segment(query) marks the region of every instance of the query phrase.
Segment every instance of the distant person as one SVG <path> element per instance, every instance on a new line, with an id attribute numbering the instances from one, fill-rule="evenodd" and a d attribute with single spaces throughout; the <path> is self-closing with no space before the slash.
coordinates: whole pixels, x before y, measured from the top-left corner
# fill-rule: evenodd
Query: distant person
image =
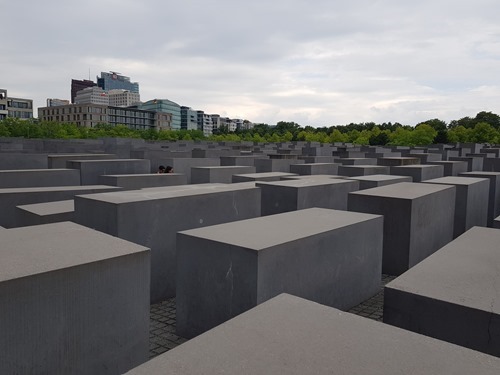
<path id="1" fill-rule="evenodd" d="M 166 172 L 166 170 L 165 166 L 161 165 L 160 165 L 158 169 L 157 174 L 162 174 Z"/>
<path id="2" fill-rule="evenodd" d="M 174 171 L 172 166 L 167 166 L 165 170 L 165 173 L 173 173 Z"/>

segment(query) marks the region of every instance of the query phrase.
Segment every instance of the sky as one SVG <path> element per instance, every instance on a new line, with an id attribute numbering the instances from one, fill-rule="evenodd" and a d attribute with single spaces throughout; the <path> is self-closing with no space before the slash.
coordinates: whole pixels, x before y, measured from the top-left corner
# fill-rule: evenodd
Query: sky
<path id="1" fill-rule="evenodd" d="M 280 121 L 292 121 L 304 126 L 320 127 L 365 122 L 397 122 L 411 126 L 434 117 L 447 122 L 486 111 L 500 114 L 500 2 L 493 0 L 406 0 L 352 0 L 348 1 L 258 0 L 246 1 L 232 0 L 142 0 L 65 0 L 0 0 L 2 39 L 0 43 L 0 88 L 8 89 L 8 96 L 34 99 L 34 108 L 44 107 L 47 98 L 70 99 L 71 79 L 95 79 L 101 72 L 116 71 L 139 83 L 141 100 L 168 99 L 185 106 L 226 117 L 246 119 L 256 123 L 274 124 Z"/>

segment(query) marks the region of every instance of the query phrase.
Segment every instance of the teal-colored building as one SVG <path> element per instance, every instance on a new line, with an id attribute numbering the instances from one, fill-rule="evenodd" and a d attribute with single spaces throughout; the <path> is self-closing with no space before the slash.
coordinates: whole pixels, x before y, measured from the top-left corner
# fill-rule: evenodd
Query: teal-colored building
<path id="1" fill-rule="evenodd" d="M 155 99 L 143 103 L 138 105 L 138 109 L 141 109 L 158 112 L 168 113 L 172 114 L 171 126 L 172 130 L 181 130 L 181 107 L 176 103 L 166 99 Z"/>

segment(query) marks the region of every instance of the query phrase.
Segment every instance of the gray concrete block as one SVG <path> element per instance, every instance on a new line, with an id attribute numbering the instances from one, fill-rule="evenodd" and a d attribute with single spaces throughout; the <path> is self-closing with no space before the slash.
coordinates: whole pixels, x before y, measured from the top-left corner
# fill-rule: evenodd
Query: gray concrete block
<path id="1" fill-rule="evenodd" d="M 151 277 L 151 302 L 158 302 L 175 296 L 175 283 L 176 231 L 190 229 L 260 216 L 260 190 L 252 184 L 191 185 L 144 189 L 107 194 L 97 194 L 75 197 L 75 221 L 91 228 L 146 246 L 151 249 L 152 264 Z"/>
<path id="2" fill-rule="evenodd" d="M 290 172 L 300 175 L 318 175 L 322 174 L 329 175 L 327 174 L 333 175 L 337 175 L 338 171 L 339 164 L 335 163 L 311 163 L 307 164 L 294 164 L 290 165 Z"/>
<path id="3" fill-rule="evenodd" d="M 99 185 L 89 185 L 87 186 L 65 186 L 25 188 L 18 188 L 0 189 L 0 225 L 9 228 L 15 227 L 18 221 L 17 217 L 16 206 L 38 203 L 73 199 L 75 195 L 82 194 L 90 194 L 98 192 L 118 191 L 122 188 Z"/>
<path id="4" fill-rule="evenodd" d="M 474 226 L 487 226 L 489 193 L 489 187 L 490 181 L 484 178 L 464 177 L 459 177 L 449 176 L 425 181 L 425 183 L 452 185 L 456 186 L 455 214 L 454 225 L 454 239 Z"/>
<path id="5" fill-rule="evenodd" d="M 453 186 L 417 183 L 399 183 L 350 193 L 348 199 L 348 210 L 353 211 L 384 215 L 384 237 L 383 272 L 392 275 L 399 275 L 424 259 L 452 240 L 453 234 L 456 188 Z"/>
<path id="6" fill-rule="evenodd" d="M 309 178 L 305 179 L 298 179 L 275 182 L 257 182 L 255 185 L 261 189 L 261 215 L 269 215 L 315 207 L 346 210 L 348 194 L 359 189 L 359 183 L 356 181 L 331 178 Z"/>
<path id="7" fill-rule="evenodd" d="M 359 190 L 361 190 L 373 188 L 403 182 L 412 182 L 412 177 L 408 176 L 381 175 L 370 175 L 366 176 L 348 177 L 350 178 L 344 177 L 347 179 L 359 181 Z"/>
<path id="8" fill-rule="evenodd" d="M 161 164 L 165 166 L 169 165 L 173 167 L 175 173 L 185 174 L 187 178 L 187 183 L 190 184 L 191 182 L 191 167 L 216 166 L 220 166 L 220 158 L 166 158 L 158 161 L 159 165 Z M 151 166 L 154 167 L 154 172 L 156 172 L 158 166 Z"/>
<path id="9" fill-rule="evenodd" d="M 384 322 L 402 328 L 496 356 L 500 356 L 500 307 L 498 293 L 500 253 L 497 248 L 500 241 L 500 231 L 490 228 L 474 227 L 398 278 L 386 285 L 384 300 Z"/>
<path id="10" fill-rule="evenodd" d="M 99 176 L 98 180 L 100 184 L 111 186 L 118 186 L 128 190 L 135 190 L 145 188 L 166 186 L 187 185 L 187 179 L 186 175 L 178 173 L 169 173 L 155 174 L 148 173 L 146 174 L 137 174 L 115 175 L 107 175 Z"/>
<path id="11" fill-rule="evenodd" d="M 292 173 L 276 172 L 265 172 L 263 173 L 237 174 L 232 175 L 232 182 L 234 183 L 254 181 L 279 181 L 282 177 L 291 176 L 296 176 Z"/>
<path id="12" fill-rule="evenodd" d="M 344 176 L 329 174 L 308 175 L 296 175 L 292 174 L 290 175 L 281 177 L 280 180 L 284 181 L 291 180 L 308 180 L 327 179 L 346 179 L 346 177 Z"/>
<path id="13" fill-rule="evenodd" d="M 420 153 L 416 153 L 412 151 L 406 155 L 409 157 L 415 157 L 420 159 L 420 163 L 418 164 L 427 164 L 436 161 L 441 161 L 442 159 L 442 154 L 432 153 L 423 153 L 425 152 Z"/>
<path id="14" fill-rule="evenodd" d="M 28 169 L 23 170 L 4 170 L 0 171 L 0 188 L 20 188 L 37 187 L 60 186 L 75 186 L 80 185 L 80 174 L 78 170 L 72 169 Z"/>
<path id="15" fill-rule="evenodd" d="M 386 166 L 372 165 L 341 165 L 338 169 L 338 174 L 344 176 L 350 177 L 357 176 L 362 176 L 378 174 L 389 174 L 390 168 Z"/>
<path id="16" fill-rule="evenodd" d="M 109 154 L 87 154 L 89 153 L 79 154 L 76 153 L 72 154 L 57 154 L 47 155 L 48 161 L 48 168 L 59 169 L 63 168 L 67 168 L 66 163 L 71 160 L 100 160 L 104 159 L 106 160 L 111 159 L 115 159 L 117 155 Z"/>
<path id="17" fill-rule="evenodd" d="M 335 162 L 344 165 L 377 165 L 377 159 L 375 158 L 366 158 L 362 157 L 364 158 L 335 158 Z"/>
<path id="18" fill-rule="evenodd" d="M 495 218 L 493 222 L 492 227 L 495 228 L 500 229 L 500 216 L 499 216 Z"/>
<path id="19" fill-rule="evenodd" d="M 74 199 L 69 200 L 59 201 L 16 206 L 16 226 L 19 227 L 46 224 L 67 221 L 73 221 L 74 217 Z"/>
<path id="20" fill-rule="evenodd" d="M 416 375 L 445 374 L 468 375 L 472 374 L 495 375 L 500 372 L 500 359 L 445 342 L 377 322 L 286 294 L 282 294 L 189 341 L 182 345 L 149 361 L 130 371 L 126 375 L 156 375 L 171 374 L 186 375 L 201 374 L 205 375 L 232 374 L 250 375 L 259 374 L 288 374 L 292 375 L 315 374 L 411 374 Z"/>
<path id="21" fill-rule="evenodd" d="M 256 172 L 256 168 L 252 166 L 208 166 L 204 167 L 191 167 L 191 184 L 210 183 L 232 183 L 232 176 L 235 174 L 247 174 Z"/>
<path id="22" fill-rule="evenodd" d="M 421 163 L 419 158 L 413 157 L 382 157 L 384 158 L 379 158 L 377 159 L 377 163 L 378 165 L 387 166 L 393 166 L 412 165 L 419 164 Z"/>
<path id="23" fill-rule="evenodd" d="M 220 165 L 223 166 L 250 166 L 254 167 L 254 163 L 255 159 L 267 159 L 267 156 L 259 155 L 251 155 L 247 156 L 221 156 L 220 159 Z"/>
<path id="24" fill-rule="evenodd" d="M 390 168 L 390 174 L 393 175 L 406 176 L 410 176 L 413 178 L 413 182 L 420 182 L 431 179 L 443 177 L 444 173 L 444 167 L 441 165 L 436 165 L 426 164 L 424 165 L 414 165 L 396 166 Z"/>
<path id="25" fill-rule="evenodd" d="M 464 161 L 434 161 L 428 164 L 437 165 L 442 165 L 444 169 L 444 171 L 443 175 L 446 176 L 459 176 L 460 173 L 467 172 L 468 168 L 468 163 Z"/>
<path id="26" fill-rule="evenodd" d="M 257 173 L 270 172 L 279 172 L 290 173 L 290 165 L 295 164 L 300 164 L 304 162 L 303 160 L 300 160 L 295 157 L 290 159 L 256 159 L 254 163 Z"/>
<path id="27" fill-rule="evenodd" d="M 82 185 L 94 185 L 99 183 L 99 176 L 103 175 L 124 174 L 146 174 L 150 172 L 150 161 L 142 159 L 108 159 L 104 160 L 73 160 L 67 161 L 67 167 L 80 170 L 80 179 Z"/>
<path id="28" fill-rule="evenodd" d="M 178 334 L 183 337 L 193 337 L 283 292 L 289 293 L 324 304 L 342 309 L 349 309 L 377 293 L 380 283 L 382 247 L 383 218 L 378 215 L 371 215 L 317 208 L 312 208 L 293 212 L 224 224 L 180 232 L 177 236 L 177 270 L 178 278 L 176 298 L 177 317 L 176 324 Z"/>
<path id="29" fill-rule="evenodd" d="M 468 172 L 460 173 L 460 176 L 467 177 L 488 178 L 490 182 L 489 191 L 488 216 L 488 226 L 492 226 L 495 218 L 500 215 L 500 172 L 481 172 L 477 171 L 475 172 Z"/>
<path id="30" fill-rule="evenodd" d="M 305 163 L 335 163 L 335 160 L 336 158 L 332 156 L 299 156 L 298 159 L 300 160 L 304 160 Z"/>
<path id="31" fill-rule="evenodd" d="M 483 171 L 483 158 L 481 157 L 474 157 L 470 156 L 472 157 L 450 157 L 449 160 L 452 161 L 463 161 L 467 162 L 468 166 L 468 170 L 466 171 Z"/>
<path id="32" fill-rule="evenodd" d="M 31 153 L 18 153 L 2 152 L 0 155 L 0 170 L 9 170 L 32 169 L 47 169 L 48 167 L 47 154 Z"/>
<path id="33" fill-rule="evenodd" d="M 149 272 L 150 254 L 147 248 L 100 233 L 73 223 L 66 222 L 0 231 L 0 349 L 1 355 L 0 374 L 118 374 L 133 368 L 148 359 L 149 339 Z"/>

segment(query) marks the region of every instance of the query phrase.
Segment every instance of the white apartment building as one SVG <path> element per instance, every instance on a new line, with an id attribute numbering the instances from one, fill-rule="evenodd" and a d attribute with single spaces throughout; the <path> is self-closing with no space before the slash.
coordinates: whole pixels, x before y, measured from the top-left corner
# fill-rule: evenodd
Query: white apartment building
<path id="1" fill-rule="evenodd" d="M 77 92 L 75 99 L 75 104 L 93 104 L 98 105 L 109 106 L 109 97 L 107 93 L 101 88 L 97 86 L 89 87 L 84 89 Z"/>
<path id="2" fill-rule="evenodd" d="M 129 90 L 119 89 L 108 90 L 109 104 L 110 106 L 121 107 L 126 107 L 134 105 L 140 102 L 140 94 L 137 92 L 133 92 Z"/>

